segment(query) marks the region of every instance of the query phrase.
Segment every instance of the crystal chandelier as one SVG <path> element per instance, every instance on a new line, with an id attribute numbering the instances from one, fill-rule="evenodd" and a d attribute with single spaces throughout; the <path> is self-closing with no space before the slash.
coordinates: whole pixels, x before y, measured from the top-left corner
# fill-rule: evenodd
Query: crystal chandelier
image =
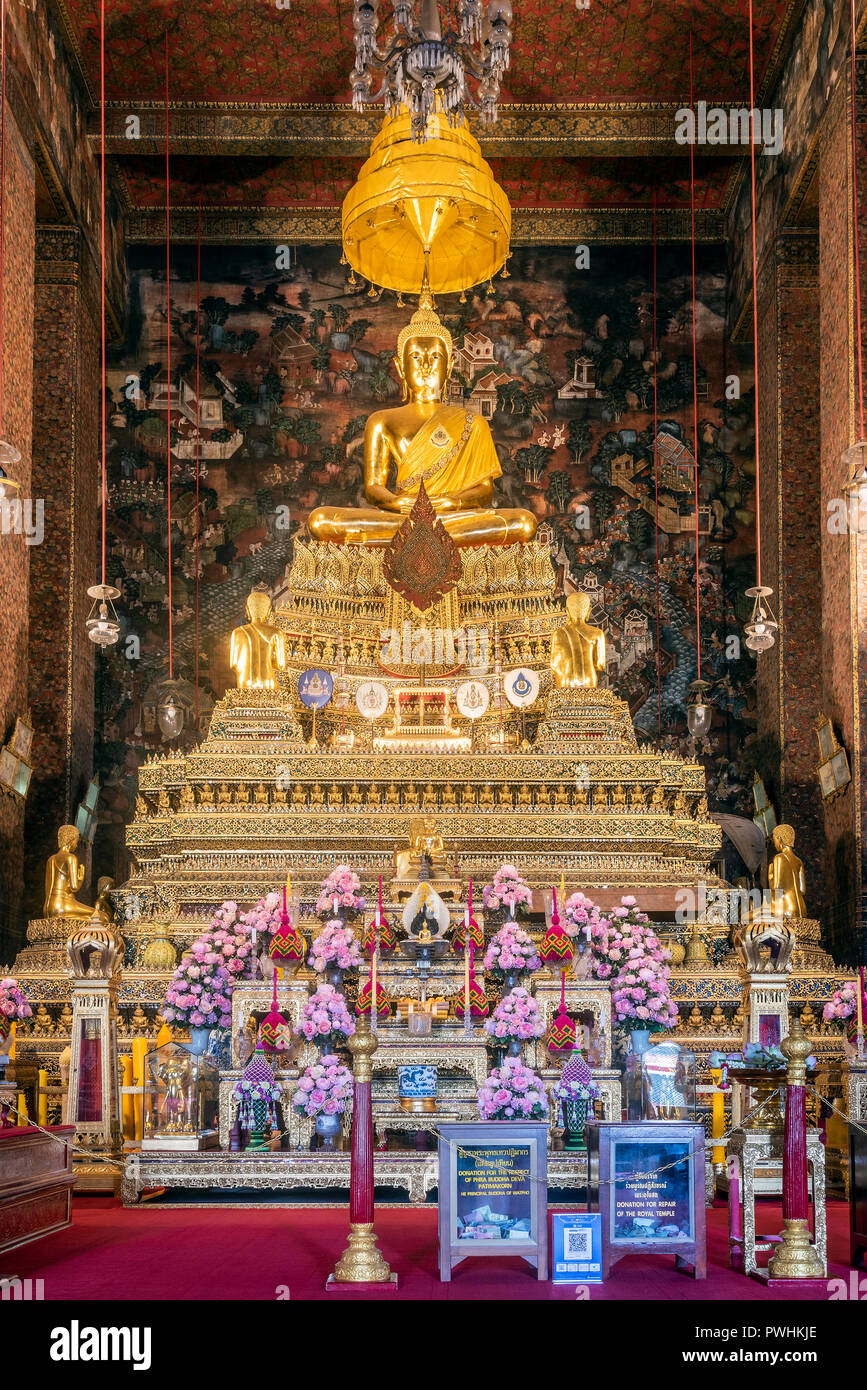
<path id="1" fill-rule="evenodd" d="M 351 76 L 354 109 L 360 111 L 368 104 L 384 101 L 386 112 L 394 116 L 402 107 L 410 113 L 413 139 L 422 144 L 427 138 L 427 119 L 439 109 L 452 125 L 464 124 L 467 101 L 479 112 L 485 125 L 496 122 L 500 82 L 509 64 L 512 12 L 511 0 L 491 0 L 483 10 L 483 0 L 456 0 L 455 29 L 442 26 L 437 0 L 394 0 L 394 37 L 384 35 L 382 47 L 377 40 L 379 0 L 355 0 L 353 24 L 355 32 L 356 60 Z M 374 77 L 382 78 L 378 91 L 373 92 Z"/>
<path id="2" fill-rule="evenodd" d="M 120 591 L 112 585 L 102 583 L 88 587 L 87 594 L 92 600 L 91 610 L 85 624 L 88 637 L 95 645 L 104 647 L 116 644 L 120 638 L 121 626 L 114 605 L 114 600 L 120 597 Z"/>
<path id="3" fill-rule="evenodd" d="M 757 585 L 745 590 L 746 596 L 754 600 L 753 607 L 749 621 L 745 624 L 746 646 L 751 650 L 758 652 L 767 650 L 774 645 L 778 626 L 767 600 L 773 592 L 773 588 Z"/>

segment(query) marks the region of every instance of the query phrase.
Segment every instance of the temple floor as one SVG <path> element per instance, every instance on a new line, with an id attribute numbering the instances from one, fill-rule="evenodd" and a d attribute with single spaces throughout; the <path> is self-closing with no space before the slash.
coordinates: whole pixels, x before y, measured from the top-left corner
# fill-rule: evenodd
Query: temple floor
<path id="1" fill-rule="evenodd" d="M 276 1300 L 281 1285 L 292 1301 L 325 1299 L 324 1282 L 345 1247 L 347 1231 L 347 1205 L 242 1205 L 220 1209 L 181 1206 L 181 1202 L 126 1208 L 112 1198 L 76 1197 L 71 1228 L 6 1255 L 0 1266 L 0 1275 L 44 1279 L 44 1300 Z M 440 1282 L 437 1270 L 437 1208 L 377 1206 L 376 1228 L 381 1250 L 399 1280 L 398 1300 L 575 1300 L 575 1286 L 540 1282 L 520 1257 L 469 1259 L 454 1270 L 451 1284 Z M 774 1291 L 728 1267 L 726 1204 L 718 1199 L 707 1215 L 707 1279 L 701 1282 L 675 1269 L 673 1257 L 628 1255 L 619 1262 L 607 1283 L 590 1287 L 590 1301 L 675 1299 L 681 1301 L 814 1301 L 814 1292 Z M 827 1202 L 829 1279 L 850 1277 L 848 1206 L 843 1200 Z M 757 1204 L 758 1230 L 777 1233 L 782 1226 L 780 1203 L 763 1199 Z M 376 1298 L 382 1295 L 352 1292 L 352 1298 Z"/>

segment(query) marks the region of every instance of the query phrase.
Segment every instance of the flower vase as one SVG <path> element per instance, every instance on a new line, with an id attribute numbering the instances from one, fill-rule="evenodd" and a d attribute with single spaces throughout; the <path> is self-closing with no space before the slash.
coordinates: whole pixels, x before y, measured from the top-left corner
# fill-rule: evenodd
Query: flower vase
<path id="1" fill-rule="evenodd" d="M 520 1058 L 522 1054 L 523 1041 L 519 1038 L 509 1038 L 505 1055 L 512 1057 Z"/>
<path id="2" fill-rule="evenodd" d="M 11 1031 L 11 1024 L 6 1016 L 0 1015 L 0 1043 L 4 1043 L 9 1036 Z"/>
<path id="3" fill-rule="evenodd" d="M 650 1029 L 645 1029 L 635 1028 L 630 1031 L 629 1040 L 629 1046 L 628 1051 L 637 1056 L 641 1056 L 649 1049 Z"/>
<path id="4" fill-rule="evenodd" d="M 342 1132 L 342 1118 L 340 1114 L 333 1114 L 321 1113 L 315 1117 L 315 1131 L 320 1140 L 319 1148 L 332 1153 L 336 1147 L 336 1142 Z"/>
<path id="5" fill-rule="evenodd" d="M 564 1101 L 563 1106 L 565 1122 L 564 1139 L 564 1147 L 569 1150 L 585 1149 L 584 1133 L 587 1115 L 587 1100 L 581 1099 L 576 1099 L 569 1101 Z"/>
<path id="6" fill-rule="evenodd" d="M 335 990 L 342 992 L 342 982 L 343 974 L 342 969 L 338 966 L 330 965 L 325 968 L 325 974 L 326 982 L 332 986 Z"/>
<path id="7" fill-rule="evenodd" d="M 519 969 L 509 969 L 503 972 L 503 995 L 510 993 L 519 985 L 524 975 L 524 971 Z"/>
<path id="8" fill-rule="evenodd" d="M 199 1056 L 203 1054 L 207 1051 L 210 1028 L 190 1028 L 190 1041 L 187 1048 L 190 1053 L 195 1056 Z"/>

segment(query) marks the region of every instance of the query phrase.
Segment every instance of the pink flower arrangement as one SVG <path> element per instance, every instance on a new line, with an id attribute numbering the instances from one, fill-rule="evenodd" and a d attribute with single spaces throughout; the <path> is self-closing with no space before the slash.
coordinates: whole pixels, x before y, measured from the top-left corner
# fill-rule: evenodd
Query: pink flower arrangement
<path id="1" fill-rule="evenodd" d="M 322 1057 L 319 1062 L 307 1067 L 299 1081 L 292 1100 L 293 1109 L 311 1118 L 323 1114 L 342 1114 L 352 1097 L 352 1074 L 339 1060 L 336 1055 L 329 1054 Z"/>
<path id="2" fill-rule="evenodd" d="M 7 1032 L 13 1022 L 27 1018 L 33 1014 L 24 992 L 16 979 L 12 977 L 0 978 L 0 1027 L 4 1027 Z"/>
<path id="3" fill-rule="evenodd" d="M 339 916 L 343 918 L 352 917 L 364 910 L 366 900 L 361 894 L 361 883 L 356 873 L 347 865 L 338 865 L 322 882 L 320 894 L 316 902 L 316 912 L 323 920 Z"/>
<path id="4" fill-rule="evenodd" d="M 271 892 L 257 902 L 255 906 L 240 916 L 240 923 L 251 932 L 255 930 L 257 934 L 257 942 L 267 946 L 268 939 L 277 931 L 281 924 L 282 912 L 282 894 Z"/>
<path id="5" fill-rule="evenodd" d="M 343 995 L 330 984 L 321 984 L 304 1007 L 296 1034 L 320 1046 L 336 1047 L 342 1040 L 355 1032 L 355 1024 L 349 1012 Z"/>
<path id="6" fill-rule="evenodd" d="M 831 1000 L 824 1005 L 823 1012 L 824 1021 L 846 1020 L 855 1014 L 857 1006 L 857 983 L 852 981 L 845 983 L 834 991 Z"/>
<path id="7" fill-rule="evenodd" d="M 357 968 L 362 962 L 362 954 L 360 944 L 352 929 L 343 925 L 340 919 L 335 918 L 327 922 L 324 928 L 312 943 L 308 963 L 311 968 L 321 973 L 330 965 L 343 970 Z"/>
<path id="8" fill-rule="evenodd" d="M 491 939 L 484 957 L 483 964 L 485 969 L 499 975 L 512 971 L 536 970 L 540 968 L 541 963 L 532 940 L 528 933 L 511 922 L 507 922 Z"/>
<path id="9" fill-rule="evenodd" d="M 593 973 L 597 978 L 611 980 L 614 1020 L 631 1028 L 672 1028 L 677 1020 L 677 1010 L 670 996 L 669 986 L 670 970 L 666 963 L 671 956 L 648 925 L 647 915 L 637 910 L 635 897 L 625 896 L 606 918 L 600 913 L 590 924 L 593 955 Z"/>
<path id="10" fill-rule="evenodd" d="M 504 996 L 495 1009 L 493 1014 L 484 1024 L 486 1032 L 496 1039 L 505 1041 L 522 1040 L 541 1037 L 545 1031 L 545 1026 L 535 999 L 524 989 L 519 987 Z"/>
<path id="11" fill-rule="evenodd" d="M 513 864 L 503 864 L 495 873 L 492 883 L 483 887 L 483 901 L 485 909 L 494 910 L 506 907 L 513 918 L 523 909 L 532 905 L 532 891 Z"/>
<path id="12" fill-rule="evenodd" d="M 235 980 L 249 977 L 253 958 L 253 950 L 249 930 L 238 917 L 238 905 L 233 902 L 225 902 L 215 913 L 209 930 L 194 942 L 179 964 L 168 987 L 161 1013 L 167 1023 L 189 1027 L 217 1027 L 228 1028 L 231 1024 L 231 1005 L 232 987 Z"/>
<path id="13" fill-rule="evenodd" d="M 500 1120 L 544 1119 L 547 1113 L 548 1105 L 542 1081 L 534 1071 L 526 1066 L 517 1058 L 505 1058 L 501 1067 L 492 1071 L 478 1091 L 477 1103 L 480 1116 L 487 1120 Z"/>
<path id="14" fill-rule="evenodd" d="M 592 938 L 594 926 L 598 926 L 602 920 L 600 911 L 596 904 L 580 891 L 576 891 L 563 903 L 560 918 L 561 925 L 569 937 L 590 942 Z"/>

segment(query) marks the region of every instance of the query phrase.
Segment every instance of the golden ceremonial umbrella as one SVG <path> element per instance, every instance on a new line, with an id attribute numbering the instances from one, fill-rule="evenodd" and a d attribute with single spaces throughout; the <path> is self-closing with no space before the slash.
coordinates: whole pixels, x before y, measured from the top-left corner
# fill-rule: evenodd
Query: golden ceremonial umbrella
<path id="1" fill-rule="evenodd" d="M 345 198 L 342 211 L 343 250 L 350 267 L 374 284 L 393 290 L 418 294 L 426 269 L 432 293 L 458 292 L 487 280 L 504 266 L 509 247 L 511 220 L 509 204 L 467 125 L 450 126 L 446 116 L 438 111 L 428 119 L 429 138 L 423 145 L 411 139 L 410 115 L 403 110 L 395 117 L 386 117 L 357 180 Z"/>

